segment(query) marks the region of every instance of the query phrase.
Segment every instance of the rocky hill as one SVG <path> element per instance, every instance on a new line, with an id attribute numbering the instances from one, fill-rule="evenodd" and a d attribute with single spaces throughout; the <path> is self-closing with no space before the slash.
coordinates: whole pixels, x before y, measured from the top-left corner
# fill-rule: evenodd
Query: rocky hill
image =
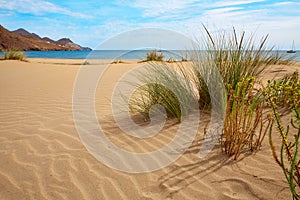
<path id="1" fill-rule="evenodd" d="M 30 33 L 24 29 L 22 28 L 18 29 L 14 31 L 12 31 L 12 32 L 26 37 L 38 39 L 41 39 L 41 37 L 34 33 Z"/>
<path id="2" fill-rule="evenodd" d="M 25 50 L 23 51 L 30 50 L 58 50 L 56 51 L 63 50 L 91 50 L 90 48 L 86 47 L 81 47 L 80 45 L 76 44 L 73 42 L 68 38 L 63 38 L 57 41 L 55 41 L 47 37 L 42 38 L 38 35 L 34 33 L 31 33 L 26 30 L 22 28 L 18 29 L 14 31 L 10 31 L 6 29 L 2 26 L 0 24 L 0 50 L 6 50 L 10 49 L 17 50 Z"/>

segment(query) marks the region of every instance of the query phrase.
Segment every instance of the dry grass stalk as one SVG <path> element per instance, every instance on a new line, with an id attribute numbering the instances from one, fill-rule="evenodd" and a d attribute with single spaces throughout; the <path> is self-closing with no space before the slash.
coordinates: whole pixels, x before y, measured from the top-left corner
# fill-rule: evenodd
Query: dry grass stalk
<path id="1" fill-rule="evenodd" d="M 225 121 L 223 134 L 221 140 L 221 146 L 223 151 L 230 156 L 234 156 L 234 159 L 237 159 L 240 154 L 243 150 L 247 150 L 254 151 L 259 149 L 268 129 L 270 122 L 267 126 L 267 128 L 263 127 L 263 106 L 264 102 L 262 101 L 260 92 L 254 88 L 255 78 L 247 78 L 237 83 L 237 84 L 235 89 L 229 87 L 229 91 L 227 104 Z"/>

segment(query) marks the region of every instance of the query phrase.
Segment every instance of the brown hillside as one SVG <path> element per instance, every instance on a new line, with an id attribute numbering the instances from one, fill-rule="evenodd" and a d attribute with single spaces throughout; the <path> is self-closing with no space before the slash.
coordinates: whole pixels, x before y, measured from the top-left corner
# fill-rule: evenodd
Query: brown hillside
<path id="1" fill-rule="evenodd" d="M 0 50 L 25 50 L 23 51 L 30 50 L 79 50 L 88 49 L 74 43 L 70 40 L 69 41 L 67 45 L 62 45 L 64 44 L 57 43 L 49 38 L 44 39 L 40 38 L 41 37 L 36 34 L 32 33 L 30 33 L 24 29 L 19 29 L 15 31 L 10 31 L 6 29 L 2 26 L 0 24 Z"/>

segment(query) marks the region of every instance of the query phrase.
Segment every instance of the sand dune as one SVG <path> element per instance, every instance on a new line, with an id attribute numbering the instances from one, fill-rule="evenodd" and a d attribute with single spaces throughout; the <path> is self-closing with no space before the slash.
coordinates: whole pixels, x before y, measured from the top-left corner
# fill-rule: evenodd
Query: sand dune
<path id="1" fill-rule="evenodd" d="M 73 84 L 82 61 L 38 59 L 31 59 L 30 62 L 6 61 L 0 61 L 0 199 L 165 199 L 290 199 L 290 192 L 281 170 L 273 160 L 267 140 L 265 140 L 262 150 L 254 155 L 242 155 L 240 161 L 232 161 L 225 155 L 221 154 L 219 149 L 215 149 L 204 159 L 200 159 L 197 154 L 199 150 L 203 132 L 207 118 L 204 113 L 197 138 L 183 156 L 167 167 L 150 173 L 130 174 L 114 170 L 101 163 L 90 154 L 80 140 L 74 125 L 72 109 L 72 100 Z M 109 139 L 119 146 L 129 151 L 138 152 L 152 151 L 165 145 L 175 136 L 178 126 L 175 121 L 169 121 L 160 134 L 152 138 L 146 139 L 135 139 L 124 134 L 117 126 L 112 118 L 109 99 L 114 84 L 123 73 L 139 65 L 135 61 L 128 64 L 113 64 L 99 84 L 96 95 L 96 110 L 99 121 Z M 281 67 L 277 66 L 267 72 L 266 77 L 271 77 L 278 72 L 277 68 L 281 70 L 281 74 L 291 72 L 299 66 L 289 66 Z M 98 63 L 97 67 L 105 67 L 109 61 Z"/>

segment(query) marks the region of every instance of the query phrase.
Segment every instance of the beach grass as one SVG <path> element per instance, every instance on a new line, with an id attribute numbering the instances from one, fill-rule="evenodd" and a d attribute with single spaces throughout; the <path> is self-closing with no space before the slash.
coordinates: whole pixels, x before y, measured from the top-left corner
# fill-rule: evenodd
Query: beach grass
<path id="1" fill-rule="evenodd" d="M 234 27 L 231 32 L 222 32 L 217 34 L 213 34 L 204 26 L 206 37 L 204 41 L 205 46 L 200 48 L 206 48 L 205 53 L 199 54 L 197 49 L 191 57 L 196 79 L 193 79 L 198 91 L 199 101 L 199 105 L 201 109 L 209 109 L 211 106 L 211 102 L 216 102 L 216 95 L 209 90 L 207 83 L 216 85 L 216 81 L 213 80 L 215 76 L 213 68 L 216 68 L 221 78 L 227 93 L 227 101 L 225 108 L 225 120 L 223 133 L 221 137 L 221 148 L 223 152 L 237 159 L 242 151 L 247 150 L 251 152 L 259 149 L 271 123 L 263 124 L 263 115 L 264 103 L 260 89 L 253 87 L 259 84 L 259 79 L 269 66 L 277 64 L 290 64 L 294 58 L 290 57 L 288 59 L 285 55 L 278 52 L 274 53 L 273 47 L 268 48 L 267 42 L 268 36 L 264 36 L 256 42 L 254 34 L 247 36 L 245 32 L 238 33 Z M 217 86 L 214 91 L 218 91 Z"/>
<path id="2" fill-rule="evenodd" d="M 294 59 L 291 57 L 287 58 L 285 55 L 278 52 L 274 54 L 274 47 L 268 48 L 267 43 L 268 35 L 263 37 L 258 41 L 255 40 L 255 35 L 251 34 L 248 37 L 245 32 L 238 33 L 234 27 L 232 32 L 223 32 L 216 34 L 212 34 L 204 25 L 204 29 L 206 34 L 206 39 L 204 39 L 204 46 L 199 44 L 198 49 L 206 49 L 205 52 L 200 55 L 198 50 L 194 51 L 194 55 L 191 55 L 195 69 L 201 73 L 196 76 L 200 79 L 195 81 L 198 83 L 199 96 L 203 97 L 199 101 L 200 107 L 209 107 L 211 99 L 207 87 L 203 78 L 211 76 L 211 69 L 206 68 L 207 63 L 213 63 L 219 72 L 225 87 L 229 86 L 233 88 L 244 78 L 259 77 L 270 65 L 283 63 L 288 64 Z"/>
<path id="3" fill-rule="evenodd" d="M 26 61 L 26 57 L 24 53 L 25 52 L 20 51 L 10 50 L 5 50 L 7 51 L 3 51 L 4 56 L 3 59 L 4 60 L 15 60 Z"/>
<path id="4" fill-rule="evenodd" d="M 221 149 L 227 154 L 237 159 L 241 152 L 258 150 L 261 146 L 270 125 L 270 123 L 264 124 L 263 110 L 265 108 L 261 90 L 254 87 L 259 84 L 259 78 L 270 65 L 286 63 L 287 64 L 291 63 L 292 58 L 287 58 L 282 54 L 273 52 L 273 47 L 269 48 L 267 44 L 268 35 L 263 37 L 257 41 L 252 33 L 248 37 L 245 32 L 238 33 L 234 27 L 231 32 L 226 32 L 217 34 L 213 34 L 204 26 L 206 37 L 204 44 L 205 51 L 199 51 L 204 47 L 195 47 L 195 49 L 190 57 L 192 60 L 184 65 L 182 61 L 174 63 L 177 73 L 185 80 L 184 82 L 175 75 L 173 68 L 165 63 L 155 62 L 150 62 L 148 71 L 139 75 L 143 84 L 139 85 L 138 95 L 130 101 L 129 106 L 132 111 L 148 116 L 151 106 L 159 104 L 166 109 L 168 117 L 175 117 L 180 121 L 182 114 L 186 115 L 192 109 L 186 109 L 184 113 L 182 111 L 182 105 L 187 105 L 190 100 L 183 98 L 179 99 L 177 95 L 196 98 L 198 106 L 201 110 L 211 110 L 213 101 L 220 108 L 219 112 L 220 116 L 224 116 L 224 129 L 220 139 Z M 149 61 L 158 54 L 156 51 L 152 51 L 151 57 L 149 53 Z M 221 102 L 222 93 L 224 89 L 225 97 Z M 176 90 L 176 94 L 171 92 L 172 90 Z"/>
<path id="5" fill-rule="evenodd" d="M 191 89 L 192 85 L 181 67 L 180 70 L 176 70 L 170 67 L 165 63 L 157 62 L 152 62 L 147 66 L 147 70 L 137 75 L 140 83 L 134 83 L 136 88 L 138 88 L 135 93 L 131 98 L 129 104 L 130 110 L 134 113 L 139 113 L 148 118 L 150 110 L 154 105 L 160 105 L 165 108 L 167 117 L 172 118 L 177 118 L 180 123 L 183 115 L 185 116 L 189 114 L 194 108 L 191 102 L 197 102 L 197 97 L 195 93 Z"/>

